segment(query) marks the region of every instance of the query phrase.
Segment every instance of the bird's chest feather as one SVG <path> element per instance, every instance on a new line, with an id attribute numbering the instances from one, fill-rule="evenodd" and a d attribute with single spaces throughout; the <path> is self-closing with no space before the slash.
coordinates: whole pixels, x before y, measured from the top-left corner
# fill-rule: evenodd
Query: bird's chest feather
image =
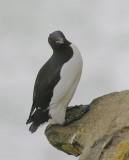
<path id="1" fill-rule="evenodd" d="M 55 87 L 53 92 L 53 96 L 51 100 L 50 105 L 57 104 L 55 105 L 59 104 L 59 102 L 65 101 L 66 104 L 69 103 L 69 102 L 71 99 L 77 86 L 81 76 L 82 71 L 82 67 L 83 61 L 82 63 L 82 58 L 78 49 L 72 44 L 71 47 L 73 51 L 73 55 L 71 59 L 65 63 L 63 65 L 60 74 L 60 80 L 56 86 Z"/>
<path id="2" fill-rule="evenodd" d="M 73 51 L 73 55 L 71 59 L 65 63 L 64 64 L 62 67 L 61 74 L 60 73 L 62 81 L 64 81 L 64 84 L 68 84 L 67 83 L 76 81 L 77 78 L 81 76 L 83 61 L 82 63 L 82 58 L 78 49 L 72 44 L 71 43 L 71 47 Z"/>
<path id="3" fill-rule="evenodd" d="M 81 76 L 82 70 L 82 58 L 77 48 L 73 45 L 71 45 L 72 50 L 73 48 L 73 53 L 74 53 L 71 59 L 65 63 L 64 64 L 62 67 L 60 75 L 60 80 L 59 82 L 54 89 L 53 94 L 53 96 L 51 100 L 49 108 L 50 108 L 49 113 L 49 114 L 52 118 L 49 123 L 52 123 L 63 124 L 65 120 L 65 117 L 66 109 L 72 98 L 76 89 Z"/>

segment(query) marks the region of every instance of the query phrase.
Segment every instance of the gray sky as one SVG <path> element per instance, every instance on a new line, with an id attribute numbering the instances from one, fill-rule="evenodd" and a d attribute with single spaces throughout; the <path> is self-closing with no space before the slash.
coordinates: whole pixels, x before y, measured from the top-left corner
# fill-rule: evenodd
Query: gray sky
<path id="1" fill-rule="evenodd" d="M 26 126 L 25 123 L 29 113 L 32 101 L 32 94 L 34 82 L 38 71 L 51 55 L 52 51 L 47 40 L 49 33 L 58 30 L 63 31 L 67 38 L 78 47 L 82 55 L 84 63 L 83 72 L 81 80 L 75 95 L 71 102 L 71 105 L 80 104 L 87 104 L 99 96 L 112 92 L 129 89 L 129 12 L 128 8 L 129 4 L 129 0 L 92 0 L 66 0 L 64 1 L 56 0 L 2 0 L 0 2 L 0 83 L 0 125 L 1 131 L 0 142 L 0 159 L 5 160 L 49 160 L 53 159 L 60 160 L 72 160 L 79 159 L 67 155 L 62 152 L 57 150 L 50 145 L 44 134 L 44 130 L 46 125 L 40 128 L 35 134 L 31 135 L 28 130 L 29 126 Z"/>

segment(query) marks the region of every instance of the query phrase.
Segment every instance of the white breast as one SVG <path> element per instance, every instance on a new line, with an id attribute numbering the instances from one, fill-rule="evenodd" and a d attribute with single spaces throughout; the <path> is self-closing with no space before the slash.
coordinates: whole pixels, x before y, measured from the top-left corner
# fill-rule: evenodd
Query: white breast
<path id="1" fill-rule="evenodd" d="M 49 120 L 49 123 L 54 124 L 63 124 L 65 121 L 65 117 L 66 109 L 72 98 L 76 89 L 81 76 L 82 70 L 82 64 L 83 66 L 82 58 L 79 51 L 75 45 L 71 44 L 71 48 L 73 49 L 73 57 L 67 62 L 63 65 L 61 72 L 61 78 L 59 82 L 54 89 L 53 94 L 53 96 L 50 103 L 49 108 L 49 115 L 53 118 Z"/>

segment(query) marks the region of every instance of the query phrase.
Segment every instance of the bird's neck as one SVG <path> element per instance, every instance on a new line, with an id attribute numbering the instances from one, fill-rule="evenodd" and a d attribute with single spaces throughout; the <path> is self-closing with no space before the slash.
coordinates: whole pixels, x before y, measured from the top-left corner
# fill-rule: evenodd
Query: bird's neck
<path id="1" fill-rule="evenodd" d="M 53 56 L 55 60 L 56 57 L 56 62 L 58 58 L 58 62 L 62 63 L 61 64 L 66 62 L 70 59 L 71 59 L 73 55 L 73 51 L 70 45 L 72 43 L 69 42 L 68 44 L 61 48 L 57 50 L 53 50 L 53 54 L 52 58 Z"/>

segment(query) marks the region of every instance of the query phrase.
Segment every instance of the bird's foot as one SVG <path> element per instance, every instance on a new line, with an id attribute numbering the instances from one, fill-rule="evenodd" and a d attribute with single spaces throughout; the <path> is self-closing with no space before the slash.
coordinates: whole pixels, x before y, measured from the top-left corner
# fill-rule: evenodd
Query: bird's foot
<path id="1" fill-rule="evenodd" d="M 89 105 L 78 105 L 80 106 L 76 106 L 67 108 L 66 112 L 66 116 L 64 126 L 66 126 L 70 124 L 75 121 L 79 120 L 81 117 L 82 119 L 82 117 L 85 113 L 89 111 L 90 107 Z"/>

